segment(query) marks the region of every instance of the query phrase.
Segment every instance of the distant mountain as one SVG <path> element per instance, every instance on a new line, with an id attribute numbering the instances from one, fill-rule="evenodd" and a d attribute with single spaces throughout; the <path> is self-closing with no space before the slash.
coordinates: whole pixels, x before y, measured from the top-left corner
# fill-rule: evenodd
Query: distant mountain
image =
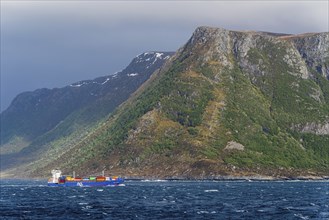
<path id="1" fill-rule="evenodd" d="M 97 173 L 104 169 L 116 174 L 133 177 L 180 178 L 216 178 L 227 175 L 236 176 L 253 176 L 262 175 L 274 177 L 289 177 L 319 175 L 326 176 L 329 171 L 329 33 L 313 33 L 298 35 L 289 35 L 250 31 L 232 31 L 224 29 L 207 27 L 198 27 L 185 45 L 176 52 L 168 61 L 107 119 L 85 130 L 79 128 L 79 134 L 70 135 L 51 143 L 47 152 L 35 160 L 9 172 L 29 176 L 46 176 L 55 167 L 67 172 L 74 170 L 80 174 Z"/>
<path id="2" fill-rule="evenodd" d="M 41 89 L 31 92 L 25 92 L 17 96 L 8 108 L 1 115 L 1 144 L 2 168 L 8 167 L 8 165 L 30 159 L 27 155 L 31 153 L 38 155 L 39 151 L 44 151 L 45 144 L 71 134 L 78 130 L 91 125 L 106 117 L 148 79 L 154 71 L 162 66 L 173 54 L 172 52 L 148 52 L 139 55 L 133 59 L 131 63 L 123 70 L 112 75 L 97 78 L 93 80 L 84 80 L 70 85 L 63 88 L 47 89 Z M 20 158 L 19 154 L 25 156 L 16 162 L 13 158 Z M 5 159 L 8 158 L 9 162 Z"/>

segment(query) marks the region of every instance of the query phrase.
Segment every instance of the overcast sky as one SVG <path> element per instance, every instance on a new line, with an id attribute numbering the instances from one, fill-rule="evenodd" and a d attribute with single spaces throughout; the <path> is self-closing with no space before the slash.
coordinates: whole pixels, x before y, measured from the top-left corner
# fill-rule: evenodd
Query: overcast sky
<path id="1" fill-rule="evenodd" d="M 80 80 L 89 79 L 113 73 L 124 68 L 136 55 L 146 51 L 175 51 L 185 43 L 191 35 L 196 27 L 205 25 L 225 28 L 233 30 L 256 30 L 294 34 L 308 32 L 327 32 L 329 24 L 328 0 L 318 1 L 158 1 L 33 1 L 19 1 L 1 0 L 1 111 L 8 107 L 13 98 L 18 94 L 25 91 L 32 91 L 39 88 L 49 88 L 62 87 Z"/>

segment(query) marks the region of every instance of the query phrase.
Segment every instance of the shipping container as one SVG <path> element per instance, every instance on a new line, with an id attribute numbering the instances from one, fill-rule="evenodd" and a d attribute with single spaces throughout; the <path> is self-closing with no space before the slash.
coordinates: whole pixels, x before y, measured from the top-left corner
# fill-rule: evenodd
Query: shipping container
<path id="1" fill-rule="evenodd" d="M 105 181 L 107 179 L 104 177 L 97 177 L 96 180 L 98 182 Z"/>

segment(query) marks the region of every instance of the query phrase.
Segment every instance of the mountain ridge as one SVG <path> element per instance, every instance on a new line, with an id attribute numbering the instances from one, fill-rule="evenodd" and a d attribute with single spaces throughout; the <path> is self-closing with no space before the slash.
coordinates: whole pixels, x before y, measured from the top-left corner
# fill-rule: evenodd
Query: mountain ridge
<path id="1" fill-rule="evenodd" d="M 109 76 L 98 77 L 92 80 L 83 80 L 69 85 L 62 88 L 46 89 L 39 89 L 32 92 L 26 92 L 21 94 L 16 97 L 11 106 L 1 114 L 1 150 L 2 162 L 2 169 L 13 162 L 12 158 L 18 157 L 19 155 L 32 154 L 38 155 L 47 144 L 74 133 L 77 129 L 81 129 L 81 134 L 76 137 L 84 137 L 80 135 L 89 130 L 83 127 L 89 127 L 109 114 L 120 104 L 124 101 L 158 68 L 172 55 L 172 52 L 146 52 L 136 56 L 125 69 Z"/>

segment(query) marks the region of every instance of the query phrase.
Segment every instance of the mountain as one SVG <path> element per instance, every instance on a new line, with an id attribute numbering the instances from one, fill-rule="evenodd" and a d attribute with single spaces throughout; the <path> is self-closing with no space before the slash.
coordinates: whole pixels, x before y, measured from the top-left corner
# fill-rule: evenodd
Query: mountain
<path id="1" fill-rule="evenodd" d="M 30 176 L 46 176 L 55 167 L 67 172 L 74 170 L 80 174 L 87 174 L 99 172 L 104 169 L 113 173 L 129 177 L 186 178 L 219 178 L 223 176 L 251 176 L 258 175 L 276 177 L 290 177 L 315 175 L 328 176 L 329 169 L 329 33 L 312 33 L 297 35 L 292 35 L 250 31 L 232 31 L 220 28 L 198 27 L 185 45 L 176 52 L 169 60 L 105 121 L 93 127 L 85 137 L 75 141 L 64 151 L 59 152 L 54 148 L 49 148 L 48 157 L 26 164 L 20 171 L 25 171 Z"/>
<path id="2" fill-rule="evenodd" d="M 39 156 L 41 152 L 47 150 L 54 141 L 58 141 L 75 133 L 77 139 L 82 137 L 85 131 L 93 125 L 106 117 L 148 79 L 154 71 L 162 66 L 164 62 L 170 58 L 173 52 L 148 52 L 139 55 L 133 59 L 131 63 L 123 70 L 114 74 L 97 78 L 93 80 L 86 80 L 71 84 L 63 88 L 47 89 L 41 89 L 31 92 L 25 92 L 17 96 L 6 110 L 1 115 L 1 168 L 4 169 L 25 161 L 30 161 L 34 159 L 33 155 Z"/>

